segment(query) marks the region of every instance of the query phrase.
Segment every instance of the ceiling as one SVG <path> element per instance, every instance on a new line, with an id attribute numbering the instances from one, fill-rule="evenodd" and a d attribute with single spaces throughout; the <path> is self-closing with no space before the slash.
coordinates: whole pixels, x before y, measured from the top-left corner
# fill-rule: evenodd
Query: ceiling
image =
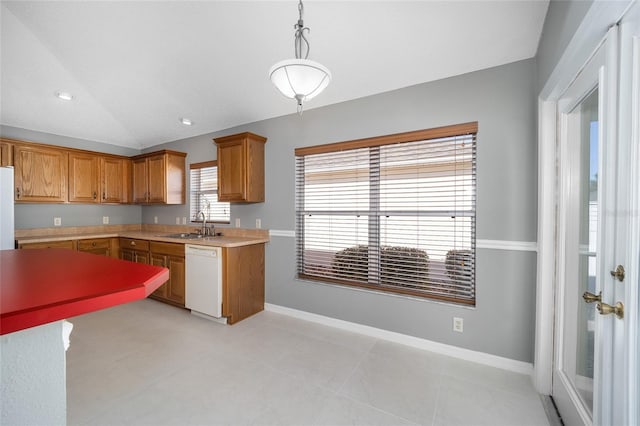
<path id="1" fill-rule="evenodd" d="M 298 18 L 297 1 L 241 1 L 42 2 L 1 1 L 1 37 L 0 124 L 139 149 L 171 141 L 296 112 L 296 103 L 281 96 L 268 80 L 268 69 L 277 61 L 294 57 L 293 27 Z M 305 105 L 305 110 L 517 61 L 535 56 L 549 1 L 335 1 L 309 0 L 304 2 L 304 22 L 310 29 L 310 58 L 330 68 L 334 78 L 327 89 Z M 54 93 L 65 90 L 73 95 L 71 102 L 58 99 Z M 195 123 L 188 127 L 179 122 L 180 117 L 188 117 Z"/>

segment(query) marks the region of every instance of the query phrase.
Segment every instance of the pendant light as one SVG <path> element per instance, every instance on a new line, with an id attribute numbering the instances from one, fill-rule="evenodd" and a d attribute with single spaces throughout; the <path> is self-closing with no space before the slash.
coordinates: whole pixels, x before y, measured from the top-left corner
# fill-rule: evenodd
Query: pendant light
<path id="1" fill-rule="evenodd" d="M 321 64 L 308 59 L 309 51 L 309 43 L 305 35 L 305 31 L 310 32 L 309 28 L 304 27 L 303 18 L 303 14 L 304 8 L 301 0 L 299 0 L 298 8 L 299 12 L 299 21 L 294 25 L 295 31 L 295 59 L 284 60 L 273 65 L 269 71 L 270 79 L 279 91 L 286 97 L 296 100 L 298 113 L 302 115 L 303 103 L 311 99 L 323 91 L 331 81 L 331 73 L 326 67 Z"/>

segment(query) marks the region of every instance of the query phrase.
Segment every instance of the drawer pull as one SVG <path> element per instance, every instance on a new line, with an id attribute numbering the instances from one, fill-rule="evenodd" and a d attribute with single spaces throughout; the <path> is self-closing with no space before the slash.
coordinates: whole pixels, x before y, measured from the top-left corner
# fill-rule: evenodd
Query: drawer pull
<path id="1" fill-rule="evenodd" d="M 135 241 L 131 241 L 130 244 L 131 246 L 135 246 L 136 244 L 136 242 Z"/>

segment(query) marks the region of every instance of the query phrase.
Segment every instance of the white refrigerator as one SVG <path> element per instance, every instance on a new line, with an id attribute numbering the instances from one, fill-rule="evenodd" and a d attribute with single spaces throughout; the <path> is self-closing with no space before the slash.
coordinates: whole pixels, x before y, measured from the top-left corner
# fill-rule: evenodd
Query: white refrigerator
<path id="1" fill-rule="evenodd" d="M 14 181 L 14 171 L 12 167 L 0 167 L 0 250 L 11 249 L 15 249 L 14 234 L 14 197 L 13 193 Z"/>

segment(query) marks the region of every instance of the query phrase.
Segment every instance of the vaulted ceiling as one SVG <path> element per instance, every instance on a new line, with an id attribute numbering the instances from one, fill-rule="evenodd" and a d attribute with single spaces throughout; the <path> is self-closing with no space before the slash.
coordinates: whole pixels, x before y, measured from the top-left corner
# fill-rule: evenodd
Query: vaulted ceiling
<path id="1" fill-rule="evenodd" d="M 268 79 L 268 69 L 277 61 L 294 57 L 293 26 L 298 18 L 297 1 L 173 1 L 109 2 L 87 1 L 63 2 L 1 1 L 1 48 L 0 124 L 135 148 L 141 148 L 273 117 L 295 113 L 295 103 L 279 94 Z M 304 2 L 304 22 L 310 29 L 310 58 L 323 64 L 334 74 L 327 90 L 305 105 L 305 110 L 530 58 L 535 55 L 549 1 L 333 1 L 311 0 Z M 54 96 L 59 90 L 73 94 L 72 101 L 64 101 Z M 179 122 L 180 117 L 190 118 L 194 124 L 188 127 Z"/>

